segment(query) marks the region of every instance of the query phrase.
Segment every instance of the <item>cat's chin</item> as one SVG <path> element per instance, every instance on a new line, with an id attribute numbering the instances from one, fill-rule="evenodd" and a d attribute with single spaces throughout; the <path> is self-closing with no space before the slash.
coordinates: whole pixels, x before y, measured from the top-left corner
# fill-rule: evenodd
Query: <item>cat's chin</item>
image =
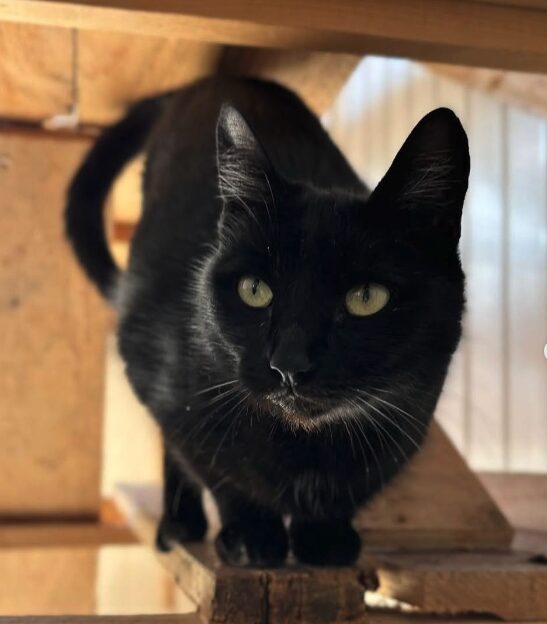
<path id="1" fill-rule="evenodd" d="M 278 392 L 268 394 L 266 398 L 268 403 L 272 406 L 276 415 L 281 417 L 292 427 L 309 431 L 314 430 L 329 420 L 329 415 L 334 407 L 330 401 L 320 400 L 300 393 Z"/>

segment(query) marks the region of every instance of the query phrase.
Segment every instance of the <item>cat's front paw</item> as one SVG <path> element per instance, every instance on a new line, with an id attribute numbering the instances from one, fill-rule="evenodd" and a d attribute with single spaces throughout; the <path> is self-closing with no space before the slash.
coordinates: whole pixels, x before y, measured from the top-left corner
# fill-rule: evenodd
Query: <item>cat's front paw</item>
<path id="1" fill-rule="evenodd" d="M 162 552 L 169 552 L 173 543 L 183 543 L 202 540 L 207 530 L 207 521 L 201 509 L 193 511 L 183 518 L 173 518 L 163 515 L 157 529 L 156 538 L 156 548 Z"/>
<path id="2" fill-rule="evenodd" d="M 229 523 L 222 528 L 217 537 L 215 542 L 218 554 L 225 563 L 240 566 L 247 565 L 271 567 L 282 565 L 287 557 L 289 545 L 288 535 L 281 519 L 274 521 L 263 522 L 259 521 L 246 523 L 238 522 Z"/>
<path id="3" fill-rule="evenodd" d="M 348 520 L 338 520 L 334 521 L 293 521 L 290 528 L 292 548 L 294 555 L 300 562 L 312 565 L 326 565 L 337 566 L 352 565 L 358 558 L 361 547 L 360 537 Z"/>

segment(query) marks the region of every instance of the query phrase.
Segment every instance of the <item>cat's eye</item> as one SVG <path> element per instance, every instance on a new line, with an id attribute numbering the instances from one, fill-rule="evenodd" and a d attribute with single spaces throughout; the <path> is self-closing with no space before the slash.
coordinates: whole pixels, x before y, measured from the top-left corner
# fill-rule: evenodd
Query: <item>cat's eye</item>
<path id="1" fill-rule="evenodd" d="M 389 290 L 383 286 L 378 284 L 370 283 L 351 288 L 346 295 L 345 302 L 346 308 L 349 313 L 355 316 L 370 316 L 380 311 L 388 302 L 390 298 Z"/>
<path id="2" fill-rule="evenodd" d="M 269 285 L 263 280 L 254 276 L 244 276 L 239 280 L 238 287 L 238 293 L 243 302 L 252 307 L 259 308 L 265 308 L 269 306 L 273 299 L 273 293 Z"/>

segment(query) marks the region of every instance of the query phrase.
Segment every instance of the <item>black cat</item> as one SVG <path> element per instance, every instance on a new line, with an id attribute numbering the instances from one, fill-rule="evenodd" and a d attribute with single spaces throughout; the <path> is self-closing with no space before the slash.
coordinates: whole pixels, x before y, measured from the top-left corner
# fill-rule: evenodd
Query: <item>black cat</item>
<path id="1" fill-rule="evenodd" d="M 455 115 L 445 108 L 431 112 L 416 126 L 375 191 L 369 193 L 315 117 L 293 93 L 271 82 L 216 77 L 200 81 L 176 92 L 137 103 L 123 120 L 105 132 L 88 155 L 69 188 L 66 216 L 67 231 L 82 267 L 119 311 L 119 345 L 132 386 L 162 428 L 165 450 L 165 505 L 157 543 L 167 549 L 170 541 L 200 540 L 207 529 L 200 492 L 209 487 L 218 505 L 223 527 L 215 542 L 223 560 L 235 564 L 281 565 L 291 547 L 298 560 L 313 564 L 351 564 L 359 554 L 360 540 L 351 523 L 354 512 L 396 474 L 423 441 L 459 337 L 464 298 L 464 279 L 458 255 L 461 214 L 469 173 L 467 136 Z M 120 275 L 106 246 L 102 210 L 110 185 L 124 164 L 146 145 L 143 214 L 132 242 L 129 270 Z M 287 531 L 283 516 L 291 518 Z"/>

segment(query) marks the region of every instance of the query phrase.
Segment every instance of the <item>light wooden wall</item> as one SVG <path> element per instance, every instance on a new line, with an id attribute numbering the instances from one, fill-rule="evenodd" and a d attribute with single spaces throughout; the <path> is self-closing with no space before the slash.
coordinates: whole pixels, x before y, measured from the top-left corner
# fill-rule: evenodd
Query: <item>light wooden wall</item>
<path id="1" fill-rule="evenodd" d="M 472 172 L 469 192 L 466 202 L 461 250 L 467 277 L 468 310 L 465 320 L 464 339 L 454 359 L 437 415 L 457 445 L 477 469 L 547 471 L 547 363 L 543 351 L 547 338 L 547 120 L 506 105 L 496 99 L 432 74 L 419 65 L 408 61 L 369 57 L 362 62 L 325 120 L 333 136 L 365 179 L 373 185 L 380 179 L 405 137 L 423 114 L 438 106 L 450 106 L 460 117 L 470 137 Z"/>

